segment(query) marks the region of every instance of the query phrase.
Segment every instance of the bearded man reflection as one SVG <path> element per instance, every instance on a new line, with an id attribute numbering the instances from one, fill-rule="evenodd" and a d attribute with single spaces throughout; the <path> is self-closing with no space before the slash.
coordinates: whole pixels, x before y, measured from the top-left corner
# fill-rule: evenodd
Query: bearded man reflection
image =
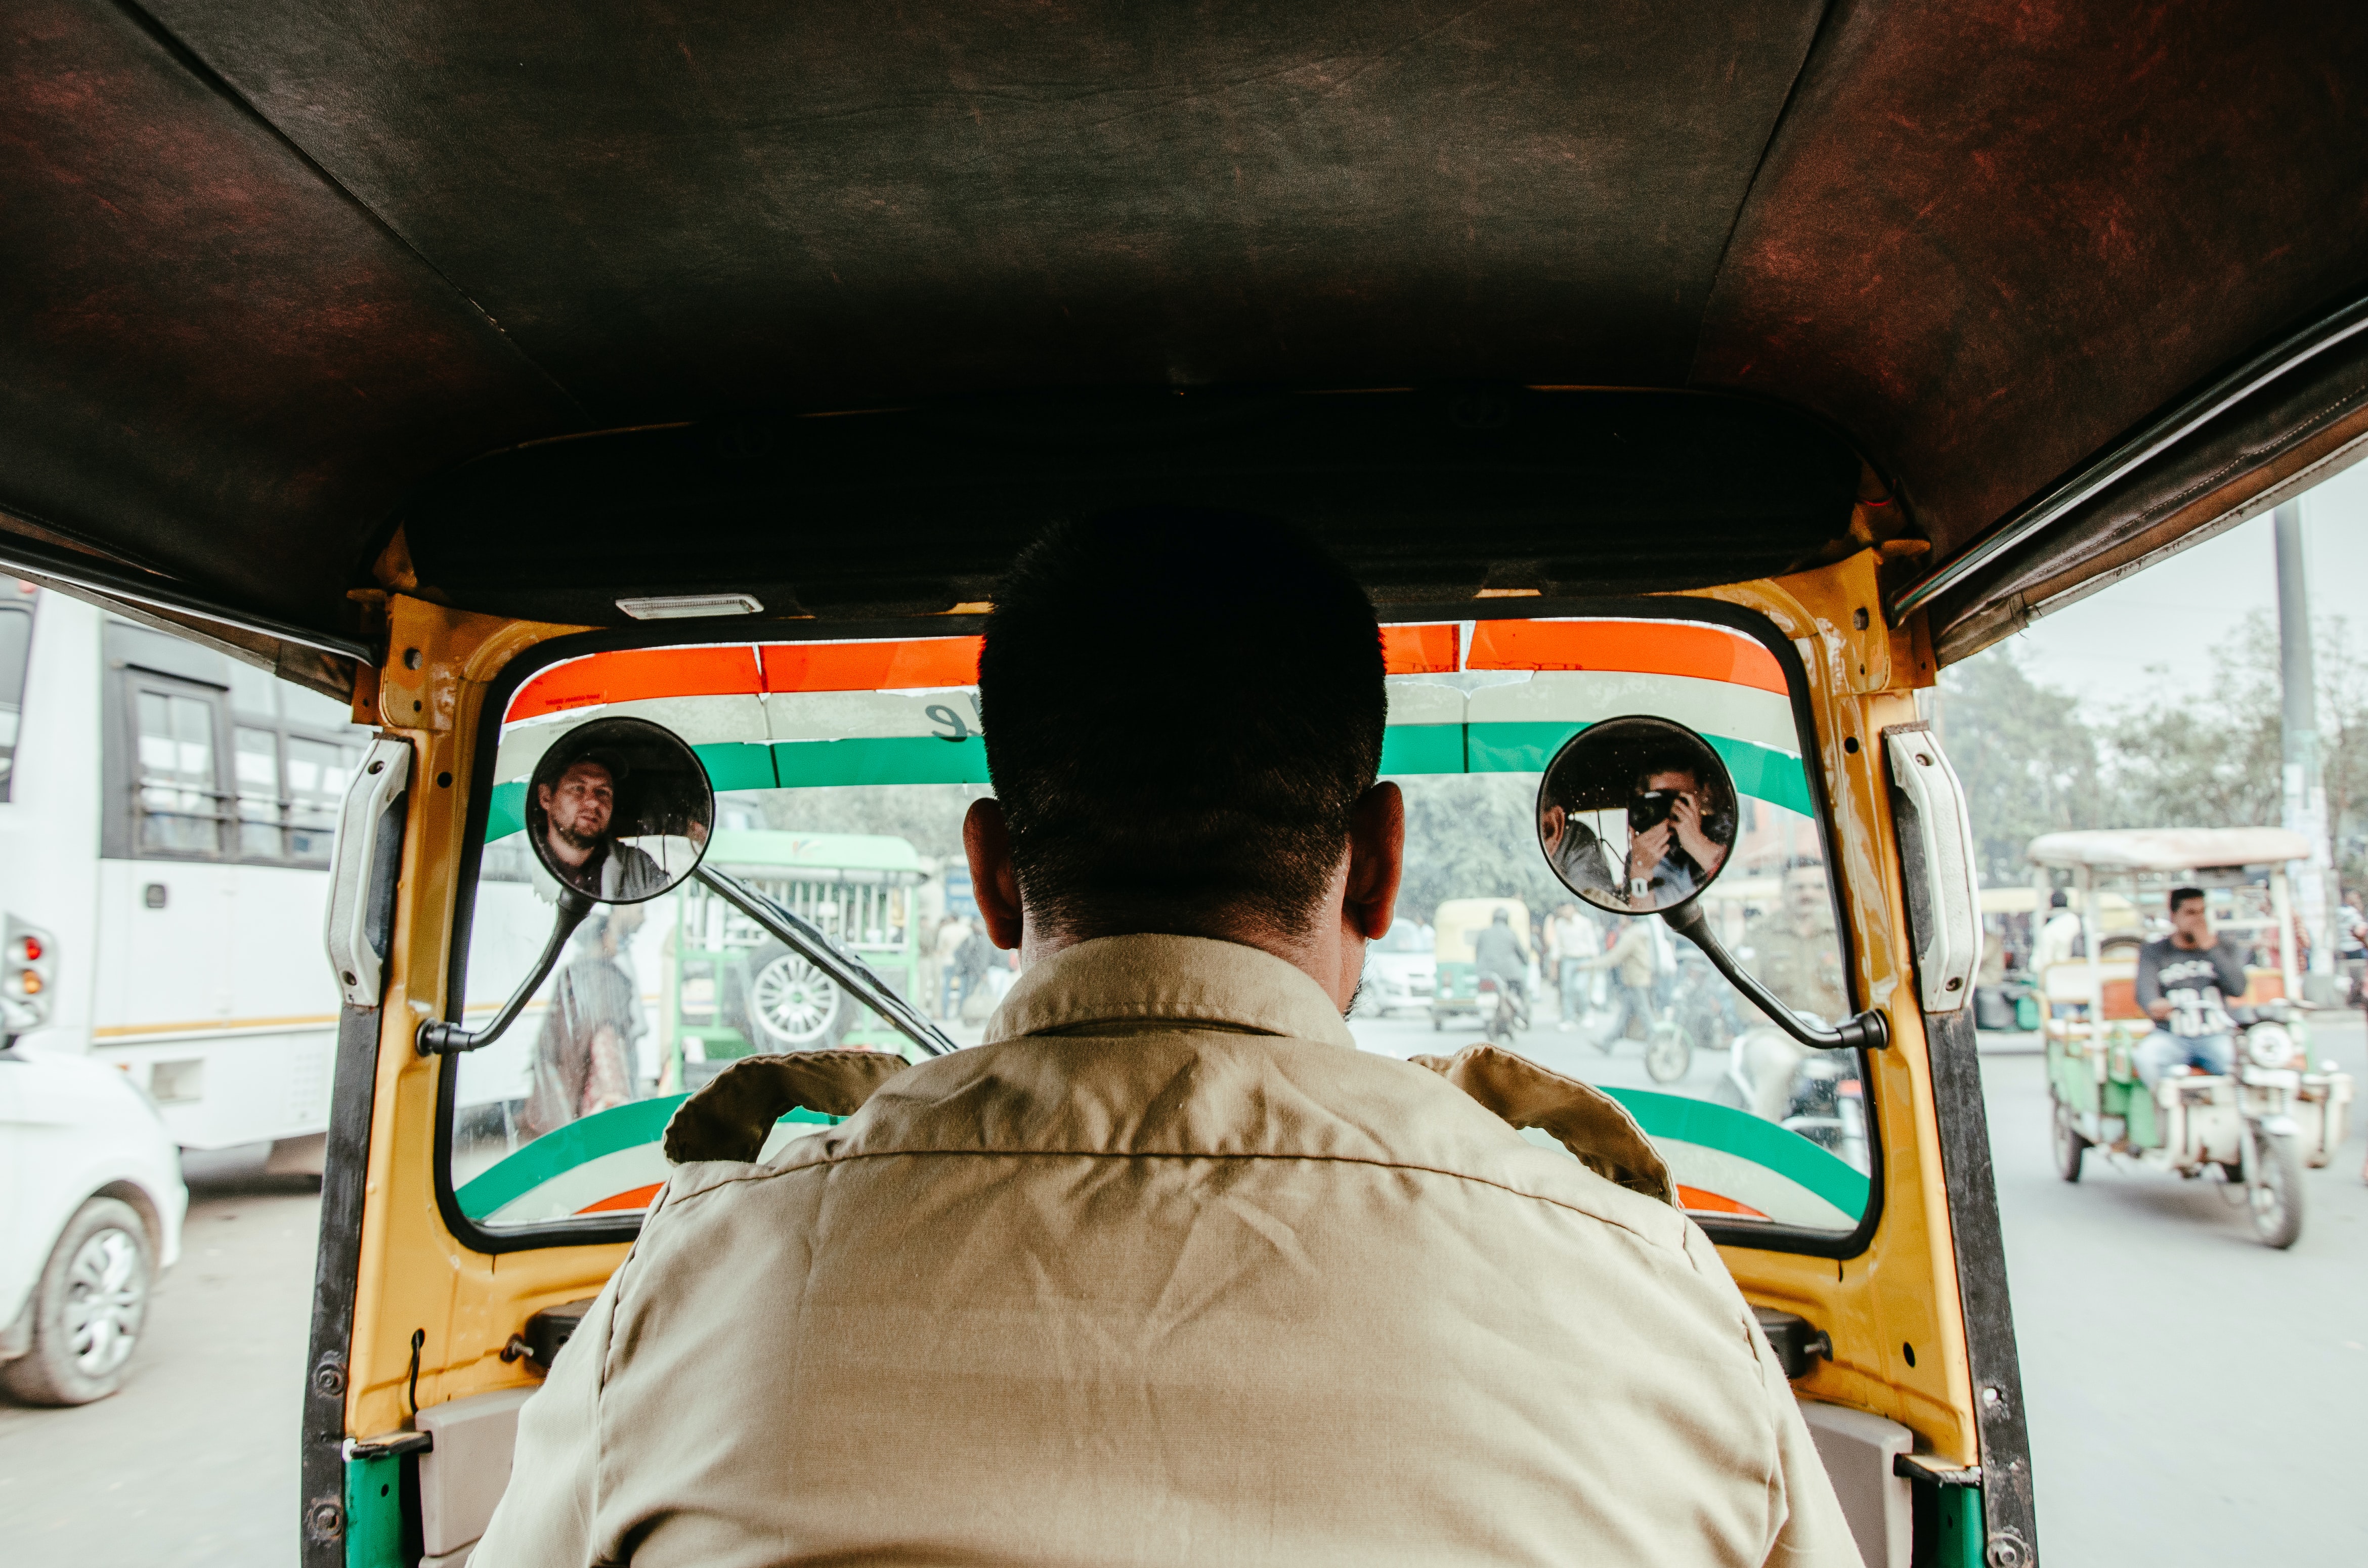
<path id="1" fill-rule="evenodd" d="M 540 1137 L 568 1122 L 636 1098 L 636 1041 L 644 1029 L 628 944 L 644 918 L 642 906 L 628 904 L 588 918 L 575 938 L 577 955 L 558 971 L 538 1040 L 529 1096 L 520 1118 L 521 1130 L 529 1138 Z"/>
<path id="2" fill-rule="evenodd" d="M 622 767 L 592 756 L 572 761 L 554 781 L 535 786 L 548 861 L 554 873 L 582 894 L 609 901 L 632 901 L 664 892 L 667 881 L 655 860 L 639 847 L 618 842 L 612 832 L 617 784 Z"/>

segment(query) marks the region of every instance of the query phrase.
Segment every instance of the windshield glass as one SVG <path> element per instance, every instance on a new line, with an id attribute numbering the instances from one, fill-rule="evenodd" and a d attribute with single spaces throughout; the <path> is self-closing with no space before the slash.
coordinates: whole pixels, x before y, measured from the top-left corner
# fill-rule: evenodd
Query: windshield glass
<path id="1" fill-rule="evenodd" d="M 1488 1036 L 1499 1001 L 1512 1009 L 1509 1049 L 1618 1096 L 1669 1160 L 1686 1206 L 1709 1223 L 1849 1233 L 1868 1209 L 1871 1142 L 1855 1057 L 1793 1047 L 1660 921 L 1618 919 L 1582 907 L 1555 881 L 1537 846 L 1538 771 L 1568 736 L 1597 720 L 1640 712 L 1675 719 L 1705 735 L 1734 774 L 1742 820 L 1731 861 L 1703 896 L 1714 927 L 1746 965 L 1796 1007 L 1832 1021 L 1851 1012 L 1816 819 L 1783 666 L 1759 641 L 1721 625 L 1574 618 L 1390 627 L 1390 716 L 1383 767 L 1407 796 L 1407 862 L 1397 922 L 1372 949 L 1351 1026 L 1361 1049 L 1402 1057 L 1450 1053 Z M 977 640 L 710 646 L 600 653 L 550 666 L 519 687 L 505 712 L 468 946 L 467 1009 L 481 1023 L 528 971 L 550 932 L 555 890 L 525 849 L 526 778 L 559 734 L 600 717 L 635 715 L 666 726 L 695 745 L 716 787 L 716 824 L 705 863 L 743 879 L 821 926 L 963 1046 L 977 1043 L 1018 970 L 984 935 L 961 849 L 962 814 L 989 790 L 974 687 Z M 519 1021 L 493 1047 L 457 1058 L 450 1169 L 457 1207 L 473 1224 L 499 1231 L 638 1211 L 666 1175 L 657 1142 L 676 1104 L 743 1055 L 836 1046 L 921 1054 L 895 1029 L 695 881 L 646 904 L 596 911 Z M 803 1112 L 777 1131 L 771 1148 L 827 1122 Z"/>

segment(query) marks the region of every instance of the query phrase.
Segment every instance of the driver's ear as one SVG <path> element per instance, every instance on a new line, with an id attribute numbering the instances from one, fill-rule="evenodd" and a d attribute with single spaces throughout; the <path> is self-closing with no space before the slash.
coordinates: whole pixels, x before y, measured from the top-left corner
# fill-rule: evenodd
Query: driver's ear
<path id="1" fill-rule="evenodd" d="M 1021 902 L 1009 851 L 1008 828 L 998 801 L 989 798 L 974 801 L 964 817 L 963 836 L 965 854 L 972 873 L 973 896 L 989 939 L 997 949 L 1011 949 L 1020 947 L 1024 926 Z"/>

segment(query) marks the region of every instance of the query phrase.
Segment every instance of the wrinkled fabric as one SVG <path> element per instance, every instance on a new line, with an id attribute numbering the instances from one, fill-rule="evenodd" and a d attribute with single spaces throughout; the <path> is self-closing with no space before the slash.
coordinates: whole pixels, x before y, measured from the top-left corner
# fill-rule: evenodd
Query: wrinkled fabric
<path id="1" fill-rule="evenodd" d="M 1188 1564 L 1584 1563 L 1856 1565 L 1858 1556 L 1782 1374 L 1713 1246 L 1682 1212 L 1521 1136 L 1440 1071 L 1359 1051 L 1326 996 L 1304 972 L 1255 949 L 1150 936 L 1081 943 L 1033 966 L 991 1020 L 988 1043 L 889 1076 L 847 1121 L 794 1142 L 766 1164 L 712 1160 L 681 1165 L 521 1423 L 511 1487 L 474 1558 L 475 1568 L 868 1563 Z M 1522 1105 L 1553 1090 L 1503 1062 L 1472 1057 L 1453 1071 Z"/>

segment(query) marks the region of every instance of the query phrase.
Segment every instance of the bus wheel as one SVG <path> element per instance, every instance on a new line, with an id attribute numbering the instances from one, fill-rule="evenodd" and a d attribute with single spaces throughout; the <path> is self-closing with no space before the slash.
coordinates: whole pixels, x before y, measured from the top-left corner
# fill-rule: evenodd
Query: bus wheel
<path id="1" fill-rule="evenodd" d="M 0 1366 L 0 1387 L 23 1403 L 63 1406 L 91 1403 L 117 1392 L 128 1376 L 130 1359 L 143 1324 L 153 1280 L 152 1253 L 144 1223 L 129 1205 L 116 1199 L 96 1198 L 85 1203 L 68 1223 L 50 1256 L 28 1305 L 33 1316 L 31 1346 L 28 1353 Z"/>
<path id="2" fill-rule="evenodd" d="M 747 994 L 747 1014 L 757 1036 L 775 1048 L 797 1050 L 834 1048 L 851 1027 L 854 1004 L 837 984 L 803 956 L 779 944 L 768 944 L 752 957 Z"/>

